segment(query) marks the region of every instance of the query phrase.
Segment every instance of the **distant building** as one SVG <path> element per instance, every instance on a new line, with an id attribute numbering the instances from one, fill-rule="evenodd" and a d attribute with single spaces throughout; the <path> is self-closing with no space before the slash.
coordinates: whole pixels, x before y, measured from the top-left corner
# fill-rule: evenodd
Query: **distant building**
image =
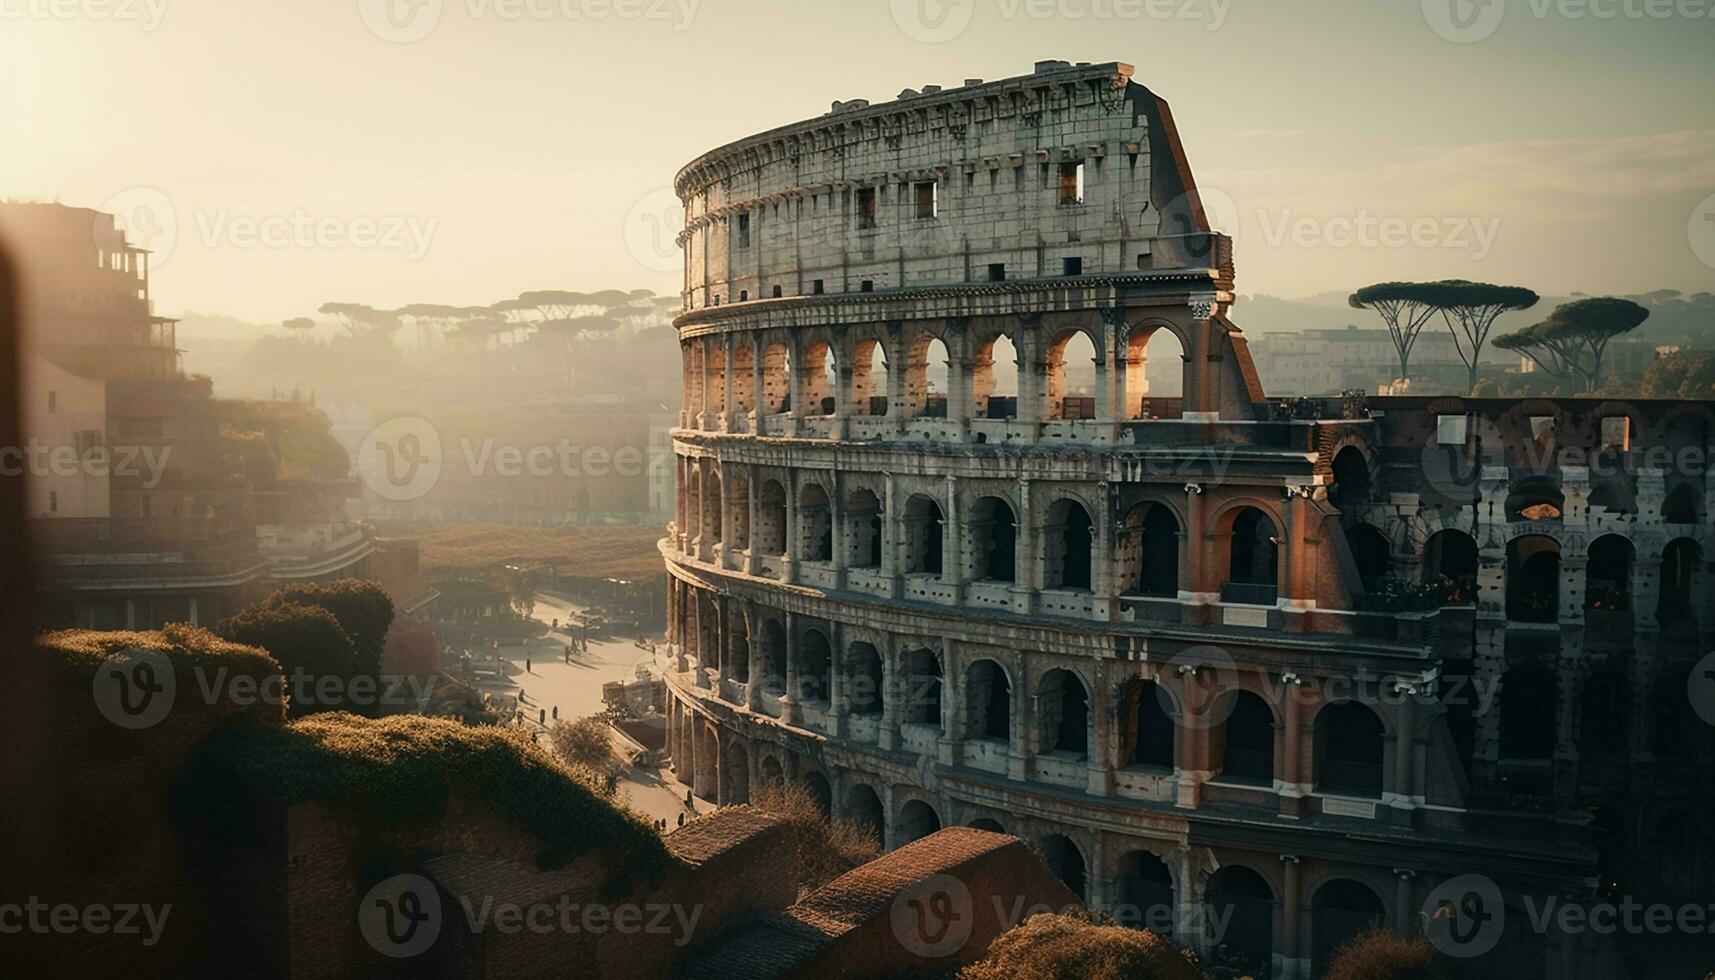
<path id="1" fill-rule="evenodd" d="M 343 518 L 337 487 L 327 494 L 273 493 L 232 461 L 209 378 L 184 374 L 172 319 L 155 315 L 149 291 L 148 251 L 128 243 L 112 214 L 55 204 L 0 203 L 0 232 L 17 260 L 26 350 L 22 394 L 29 515 L 48 581 L 46 622 L 103 629 L 155 627 L 168 622 L 213 623 L 285 581 L 315 581 L 367 575 L 367 560 L 376 547 L 371 535 Z"/>
<path id="2" fill-rule="evenodd" d="M 1394 389 L 1399 383 L 1398 354 L 1391 337 L 1386 329 L 1363 329 L 1349 325 L 1343 328 L 1310 330 L 1259 335 L 1250 346 L 1258 371 L 1271 394 L 1305 396 L 1335 394 L 1345 390 L 1360 389 L 1371 393 Z M 1467 387 L 1467 374 L 1449 333 L 1426 328 L 1418 337 L 1410 356 L 1410 390 L 1454 393 Z"/>

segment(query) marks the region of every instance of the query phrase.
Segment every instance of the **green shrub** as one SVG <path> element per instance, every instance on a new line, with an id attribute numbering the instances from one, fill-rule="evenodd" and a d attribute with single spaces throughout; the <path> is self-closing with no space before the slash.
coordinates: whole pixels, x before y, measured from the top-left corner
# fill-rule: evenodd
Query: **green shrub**
<path id="1" fill-rule="evenodd" d="M 355 650 L 354 674 L 378 674 L 388 631 L 395 617 L 392 599 L 377 583 L 359 579 L 343 579 L 325 585 L 309 584 L 289 586 L 276 591 L 263 604 L 268 607 L 293 605 L 320 608 L 332 614 L 350 638 Z"/>
<path id="2" fill-rule="evenodd" d="M 330 612 L 320 607 L 282 604 L 250 607 L 216 625 L 216 631 L 227 640 L 267 650 L 285 671 L 287 692 L 303 690 L 312 700 L 288 704 L 288 710 L 294 717 L 318 711 L 343 709 L 349 706 L 349 699 L 342 696 L 337 704 L 316 704 L 313 699 L 319 680 L 331 677 L 347 681 L 357 673 L 355 648 L 349 636 Z M 338 691 L 347 692 L 343 683 Z"/>

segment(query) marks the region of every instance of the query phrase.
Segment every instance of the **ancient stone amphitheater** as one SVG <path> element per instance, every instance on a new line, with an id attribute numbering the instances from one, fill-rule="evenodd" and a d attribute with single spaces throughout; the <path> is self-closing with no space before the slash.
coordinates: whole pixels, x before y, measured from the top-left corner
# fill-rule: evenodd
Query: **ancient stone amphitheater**
<path id="1" fill-rule="evenodd" d="M 834 815 L 868 823 L 890 849 L 952 824 L 1003 830 L 1037 846 L 1059 878 L 1093 905 L 1202 949 L 1206 960 L 1292 978 L 1318 971 L 1338 942 L 1375 923 L 1405 931 L 1497 891 L 1447 942 L 1477 976 L 1603 976 L 1595 936 L 1533 931 L 1520 896 L 1590 902 L 1609 867 L 1709 893 L 1711 855 L 1690 830 L 1707 780 L 1679 779 L 1709 742 L 1683 693 L 1698 648 L 1709 649 L 1710 483 L 1680 466 L 1601 467 L 1652 446 L 1709 446 L 1708 406 L 1409 398 L 1267 399 L 1235 322 L 1232 242 L 1206 216 L 1169 109 L 1121 64 L 1043 63 L 1027 76 L 858 102 L 706 152 L 677 175 L 684 207 L 683 412 L 676 432 L 677 514 L 662 545 L 670 587 L 670 749 L 679 779 L 709 801 L 742 802 L 767 779 L 802 780 Z M 1540 464 L 1544 421 L 1559 446 L 1585 449 L 1587 465 Z"/>

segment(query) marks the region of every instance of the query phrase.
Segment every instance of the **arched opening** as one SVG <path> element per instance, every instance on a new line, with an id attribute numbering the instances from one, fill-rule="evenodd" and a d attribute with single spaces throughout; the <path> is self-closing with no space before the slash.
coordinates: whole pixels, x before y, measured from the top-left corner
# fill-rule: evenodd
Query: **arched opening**
<path id="1" fill-rule="evenodd" d="M 1044 536 L 1046 544 L 1044 583 L 1045 588 L 1086 591 L 1091 589 L 1093 569 L 1093 525 L 1088 511 L 1077 501 L 1062 499 L 1054 502 L 1048 510 Z"/>
<path id="2" fill-rule="evenodd" d="M 1580 705 L 1579 748 L 1581 758 L 1586 766 L 1624 762 L 1630 754 L 1630 686 L 1625 677 L 1613 670 L 1594 672 L 1586 681 Z"/>
<path id="3" fill-rule="evenodd" d="M 764 622 L 763 631 L 762 683 L 764 691 L 775 698 L 785 694 L 787 657 L 785 629 L 779 620 L 770 619 Z"/>
<path id="4" fill-rule="evenodd" d="M 740 551 L 750 549 L 749 502 L 749 482 L 743 474 L 734 472 L 727 477 L 724 492 L 728 505 L 726 509 L 731 515 L 727 534 L 724 539 L 729 546 Z"/>
<path id="5" fill-rule="evenodd" d="M 1593 513 L 1599 508 L 1615 515 L 1634 515 L 1638 512 L 1636 478 L 1634 474 L 1628 472 L 1599 473 L 1593 477 L 1587 503 Z"/>
<path id="6" fill-rule="evenodd" d="M 1371 708 L 1359 702 L 1347 701 L 1327 707 L 1318 716 L 1315 727 L 1317 759 L 1317 789 L 1330 793 L 1377 798 L 1382 794 L 1383 778 L 1384 729 L 1381 720 Z"/>
<path id="7" fill-rule="evenodd" d="M 1097 367 L 1097 351 L 1089 335 L 1078 329 L 1062 334 L 1048 349 L 1046 419 L 1091 420 L 1096 417 Z"/>
<path id="8" fill-rule="evenodd" d="M 689 469 L 685 483 L 685 504 L 683 511 L 686 524 L 685 533 L 695 542 L 699 541 L 702 533 L 704 508 L 703 501 L 703 480 L 700 466 L 694 460 L 689 462 Z"/>
<path id="9" fill-rule="evenodd" d="M 761 786 L 779 786 L 784 784 L 784 774 L 780 761 L 773 756 L 764 756 L 760 764 Z"/>
<path id="10" fill-rule="evenodd" d="M 876 648 L 868 642 L 857 642 L 850 646 L 847 656 L 847 700 L 854 715 L 867 716 L 876 716 L 882 713 L 884 706 L 883 684 L 884 678 L 881 658 Z"/>
<path id="11" fill-rule="evenodd" d="M 704 388 L 708 415 L 705 419 L 705 425 L 713 424 L 725 412 L 726 396 L 726 360 L 724 344 L 708 339 L 705 343 L 704 365 L 705 369 L 705 379 Z"/>
<path id="12" fill-rule="evenodd" d="M 683 411 L 688 425 L 694 424 L 701 410 L 703 387 L 703 369 L 700 341 L 693 340 L 682 343 Z"/>
<path id="13" fill-rule="evenodd" d="M 1262 605 L 1274 605 L 1277 599 L 1279 538 L 1275 523 L 1266 513 L 1254 507 L 1243 507 L 1230 517 L 1228 579 L 1223 585 L 1223 601 Z"/>
<path id="14" fill-rule="evenodd" d="M 759 495 L 756 526 L 752 530 L 753 548 L 759 555 L 782 556 L 786 549 L 787 501 L 785 490 L 779 481 L 770 479 L 763 482 Z"/>
<path id="15" fill-rule="evenodd" d="M 879 846 L 884 840 L 885 834 L 885 810 L 879 795 L 875 789 L 866 784 L 858 783 L 847 791 L 845 811 L 846 818 L 867 832 Z"/>
<path id="16" fill-rule="evenodd" d="M 1540 664 L 1523 664 L 1507 671 L 1502 677 L 1499 699 L 1500 714 L 1500 757 L 1512 760 L 1547 760 L 1552 758 L 1556 735 L 1556 679 L 1552 671 Z"/>
<path id="17" fill-rule="evenodd" d="M 1550 623 L 1557 622 L 1559 614 L 1560 546 L 1555 539 L 1542 535 L 1526 535 L 1509 541 L 1507 575 L 1507 616 L 1512 621 Z"/>
<path id="18" fill-rule="evenodd" d="M 731 742 L 724 748 L 720 770 L 720 805 L 735 805 L 749 802 L 750 792 L 749 762 L 745 748 L 741 743 Z"/>
<path id="19" fill-rule="evenodd" d="M 824 341 L 808 344 L 803 350 L 804 363 L 804 374 L 802 385 L 805 401 L 803 414 L 807 416 L 826 416 L 835 414 L 837 406 L 837 367 L 832 346 Z"/>
<path id="20" fill-rule="evenodd" d="M 749 668 L 750 646 L 747 621 L 735 603 L 729 607 L 727 628 L 729 637 L 726 654 L 721 670 L 722 677 L 743 684 L 749 682 Z"/>
<path id="21" fill-rule="evenodd" d="M 1269 976 L 1272 964 L 1274 892 L 1265 878 L 1254 870 L 1236 865 L 1225 865 L 1210 876 L 1205 890 L 1209 923 L 1226 923 L 1224 934 L 1208 936 L 1210 940 L 1224 945 L 1231 959 L 1232 975 Z"/>
<path id="22" fill-rule="evenodd" d="M 1352 511 L 1366 506 L 1370 501 L 1373 488 L 1369 465 L 1361 450 L 1354 446 L 1347 446 L 1337 453 L 1332 462 L 1332 474 L 1334 482 L 1329 491 L 1329 499 L 1343 511 Z"/>
<path id="23" fill-rule="evenodd" d="M 1019 369 L 1016 349 L 1010 338 L 1003 334 L 980 347 L 973 361 L 972 376 L 973 416 L 979 418 L 1001 419 L 1016 418 L 1018 414 Z"/>
<path id="24" fill-rule="evenodd" d="M 858 488 L 848 493 L 844 517 L 845 525 L 845 553 L 847 564 L 855 568 L 879 568 L 881 564 L 883 536 L 882 511 L 880 501 L 876 493 L 866 488 Z"/>
<path id="25" fill-rule="evenodd" d="M 1607 534 L 1596 539 L 1589 547 L 1585 583 L 1584 608 L 1588 610 L 1630 611 L 1630 592 L 1634 549 L 1630 541 L 1619 534 Z"/>
<path id="26" fill-rule="evenodd" d="M 798 661 L 797 681 L 798 689 L 792 692 L 794 699 L 802 703 L 825 705 L 830 701 L 831 683 L 831 648 L 827 637 L 820 629 L 805 629 L 799 639 L 796 650 Z"/>
<path id="27" fill-rule="evenodd" d="M 698 592 L 696 611 L 698 643 L 698 663 L 701 668 L 719 669 L 720 647 L 719 614 L 713 601 L 706 593 Z"/>
<path id="28" fill-rule="evenodd" d="M 1700 522 L 1701 507 L 1702 501 L 1696 484 L 1687 482 L 1680 484 L 1667 494 L 1663 501 L 1661 512 L 1663 522 L 1671 524 L 1696 524 Z"/>
<path id="29" fill-rule="evenodd" d="M 932 650 L 918 649 L 906 653 L 904 659 L 904 679 L 905 683 L 903 721 L 940 728 L 942 715 L 942 669 L 939 657 Z"/>
<path id="30" fill-rule="evenodd" d="M 700 523 L 702 539 L 706 542 L 712 544 L 723 542 L 723 515 L 722 484 L 719 472 L 711 469 L 708 473 L 703 486 Z"/>
<path id="31" fill-rule="evenodd" d="M 1082 852 L 1067 836 L 1059 834 L 1052 834 L 1042 839 L 1040 849 L 1044 862 L 1055 877 L 1082 900 L 1087 897 L 1086 884 L 1087 872 Z"/>
<path id="32" fill-rule="evenodd" d="M 1359 575 L 1367 589 L 1379 585 L 1381 580 L 1387 577 L 1390 569 L 1390 544 L 1386 536 L 1372 525 L 1360 523 L 1349 526 L 1345 530 L 1348 544 Z"/>
<path id="33" fill-rule="evenodd" d="M 1166 864 L 1153 853 L 1141 849 L 1124 854 L 1118 862 L 1119 880 L 1119 900 L 1113 914 L 1119 924 L 1133 928 L 1145 929 L 1167 937 L 1174 935 L 1174 893 L 1173 878 Z"/>
<path id="34" fill-rule="evenodd" d="M 1266 702 L 1256 694 L 1245 690 L 1231 693 L 1225 712 L 1225 719 L 1211 734 L 1211 745 L 1214 755 L 1214 768 L 1228 780 L 1272 784 L 1274 773 L 1274 716 Z"/>
<path id="35" fill-rule="evenodd" d="M 1006 742 L 1010 736 L 1011 690 L 1009 681 L 1003 668 L 993 660 L 979 659 L 967 667 L 965 683 L 966 725 L 968 737 Z"/>
<path id="36" fill-rule="evenodd" d="M 1007 500 L 996 497 L 981 497 L 971 508 L 970 526 L 971 532 L 971 580 L 976 581 L 1014 582 L 1016 578 L 1016 549 L 1017 531 L 1015 513 Z"/>
<path id="37" fill-rule="evenodd" d="M 982 830 L 994 833 L 1005 833 L 1003 825 L 998 821 L 991 818 L 984 817 L 977 818 L 969 822 L 968 826 L 974 829 Z"/>
<path id="38" fill-rule="evenodd" d="M 1149 327 L 1133 331 L 1127 341 L 1125 382 L 1126 400 L 1124 417 L 1133 420 L 1180 418 L 1186 360 L 1183 346 L 1172 330 L 1160 327 Z"/>
<path id="39" fill-rule="evenodd" d="M 800 489 L 797 509 L 798 531 L 802 559 L 808 561 L 831 561 L 833 553 L 833 534 L 831 509 L 827 491 L 818 483 L 807 483 Z"/>
<path id="40" fill-rule="evenodd" d="M 1424 584 L 1441 584 L 1444 605 L 1467 605 L 1476 602 L 1478 559 L 1478 549 L 1474 539 L 1466 532 L 1453 529 L 1444 529 L 1433 533 L 1425 543 L 1422 570 Z"/>
<path id="41" fill-rule="evenodd" d="M 1131 508 L 1124 521 L 1121 544 L 1123 564 L 1126 570 L 1126 590 L 1137 594 L 1168 597 L 1177 596 L 1179 589 L 1179 545 L 1180 525 L 1172 511 L 1164 504 L 1145 502 Z"/>
<path id="42" fill-rule="evenodd" d="M 902 521 L 905 541 L 905 570 L 910 573 L 941 575 L 943 565 L 943 513 L 941 507 L 933 498 L 920 494 L 913 496 L 907 501 Z"/>
<path id="43" fill-rule="evenodd" d="M 1701 549 L 1691 538 L 1679 538 L 1670 542 L 1663 550 L 1660 568 L 1660 592 L 1658 600 L 1657 619 L 1663 626 L 1691 621 L 1694 612 L 1692 600 L 1695 574 L 1701 559 Z"/>
<path id="44" fill-rule="evenodd" d="M 1127 686 L 1124 710 L 1125 725 L 1122 732 L 1126 750 L 1122 755 L 1129 765 L 1166 770 L 1175 769 L 1176 709 L 1166 691 L 1156 681 L 1136 681 Z"/>
<path id="45" fill-rule="evenodd" d="M 898 845 L 902 846 L 930 835 L 942 829 L 939 816 L 933 807 L 921 800 L 912 799 L 905 802 L 900 811 L 897 836 Z"/>
<path id="46" fill-rule="evenodd" d="M 777 343 L 768 346 L 765 350 L 763 364 L 763 413 L 768 415 L 785 413 L 791 410 L 791 358 L 789 350 L 784 344 Z"/>
<path id="47" fill-rule="evenodd" d="M 832 789 L 828 779 L 822 772 L 811 770 L 804 773 L 801 779 L 811 798 L 825 819 L 832 813 Z"/>
<path id="48" fill-rule="evenodd" d="M 888 415 L 888 367 L 885 349 L 879 340 L 870 339 L 859 341 L 854 350 L 852 380 L 852 414 L 879 417 Z"/>
<path id="49" fill-rule="evenodd" d="M 1081 679 L 1070 671 L 1056 668 L 1044 673 L 1039 685 L 1041 752 L 1061 753 L 1080 758 L 1087 756 L 1089 713 L 1088 693 Z"/>
<path id="50" fill-rule="evenodd" d="M 1385 920 L 1385 906 L 1372 889 L 1362 883 L 1349 879 L 1336 879 L 1325 883 L 1317 890 L 1312 901 L 1313 973 L 1319 976 L 1329 967 L 1336 951 L 1359 935 L 1381 926 Z"/>
<path id="51" fill-rule="evenodd" d="M 937 337 L 921 337 L 913 347 L 906 382 L 906 394 L 913 415 L 919 417 L 948 418 L 949 374 L 950 359 L 946 344 Z"/>

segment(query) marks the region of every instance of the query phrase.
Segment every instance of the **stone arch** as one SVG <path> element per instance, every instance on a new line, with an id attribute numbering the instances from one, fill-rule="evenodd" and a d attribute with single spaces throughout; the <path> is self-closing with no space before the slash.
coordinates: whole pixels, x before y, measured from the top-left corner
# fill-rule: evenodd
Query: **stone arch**
<path id="1" fill-rule="evenodd" d="M 685 506 L 683 510 L 686 526 L 684 530 L 688 538 L 695 544 L 700 537 L 703 524 L 702 518 L 704 509 L 702 468 L 698 460 L 692 459 L 686 461 L 687 474 L 685 480 Z"/>
<path id="2" fill-rule="evenodd" d="M 1177 418 L 1181 416 L 1186 374 L 1189 368 L 1188 339 L 1176 324 L 1166 320 L 1150 319 L 1133 326 L 1125 337 L 1125 403 L 1122 417 L 1130 420 Z"/>
<path id="3" fill-rule="evenodd" d="M 827 775 L 816 769 L 809 769 L 801 773 L 800 781 L 824 818 L 830 817 L 832 811 L 832 787 Z"/>
<path id="4" fill-rule="evenodd" d="M 970 821 L 967 825 L 972 828 L 1000 834 L 1006 833 L 1004 826 L 996 819 L 988 817 L 979 817 Z"/>
<path id="5" fill-rule="evenodd" d="M 848 705 L 852 714 L 862 716 L 874 716 L 882 714 L 885 704 L 885 678 L 881 656 L 877 648 L 871 642 L 857 641 L 849 644 L 844 661 L 845 679 Z"/>
<path id="6" fill-rule="evenodd" d="M 1357 936 L 1386 924 L 1386 905 L 1378 894 L 1366 884 L 1353 878 L 1339 877 L 1323 881 L 1316 889 L 1311 900 L 1311 915 L 1313 974 L 1320 975 L 1328 968 L 1336 951 Z"/>
<path id="7" fill-rule="evenodd" d="M 1559 616 L 1560 542 L 1551 536 L 1539 534 L 1522 534 L 1509 541 L 1507 547 L 1506 593 L 1508 619 L 1520 622 L 1556 622 Z"/>
<path id="8" fill-rule="evenodd" d="M 1091 591 L 1094 581 L 1096 528 L 1089 510 L 1082 501 L 1067 496 L 1053 501 L 1046 510 L 1043 529 L 1044 557 L 1043 584 L 1045 588 L 1078 591 Z"/>
<path id="9" fill-rule="evenodd" d="M 1082 900 L 1087 899 L 1088 868 L 1083 852 L 1071 838 L 1064 834 L 1054 833 L 1041 838 L 1039 849 L 1044 862 L 1053 875 Z"/>
<path id="10" fill-rule="evenodd" d="M 1553 478 L 1542 475 L 1524 476 L 1513 483 L 1506 498 L 1504 506 L 1508 521 L 1558 521 L 1562 519 L 1565 505 L 1564 493 Z"/>
<path id="11" fill-rule="evenodd" d="M 854 487 L 847 493 L 843 517 L 845 527 L 842 535 L 846 561 L 853 568 L 881 568 L 884 537 L 884 517 L 880 496 L 868 487 Z"/>
<path id="12" fill-rule="evenodd" d="M 750 798 L 749 759 L 745 744 L 739 739 L 729 739 L 723 749 L 720 770 L 720 801 L 721 806 L 748 803 Z"/>
<path id="13" fill-rule="evenodd" d="M 708 336 L 699 341 L 703 345 L 704 393 L 708 411 L 718 418 L 725 410 L 727 386 L 726 381 L 726 352 L 723 339 L 717 336 Z M 705 418 L 705 427 L 711 420 Z"/>
<path id="14" fill-rule="evenodd" d="M 1126 514 L 1121 523 L 1120 544 L 1120 562 L 1122 570 L 1122 592 L 1154 596 L 1176 596 L 1179 590 L 1181 557 L 1180 539 L 1183 526 L 1172 507 L 1162 502 L 1145 500 L 1135 505 Z"/>
<path id="15" fill-rule="evenodd" d="M 1225 581 L 1222 588 L 1224 601 L 1274 606 L 1279 592 L 1281 523 L 1271 511 L 1247 502 L 1239 502 L 1220 512 L 1213 523 L 1217 539 L 1226 543 Z"/>
<path id="16" fill-rule="evenodd" d="M 724 497 L 729 518 L 725 540 L 732 548 L 742 551 L 751 548 L 750 533 L 749 507 L 750 481 L 741 468 L 735 467 L 725 476 Z"/>
<path id="17" fill-rule="evenodd" d="M 1680 483 L 1664 496 L 1660 511 L 1663 523 L 1692 525 L 1700 523 L 1703 506 L 1703 499 L 1696 484 L 1688 481 Z"/>
<path id="18" fill-rule="evenodd" d="M 1461 605 L 1474 603 L 1476 598 L 1479 551 L 1475 540 L 1468 532 L 1455 528 L 1444 528 L 1434 532 L 1426 539 L 1423 549 L 1422 576 L 1425 584 L 1444 582 L 1444 605 Z"/>
<path id="19" fill-rule="evenodd" d="M 1045 419 L 1090 420 L 1097 418 L 1102 407 L 1099 392 L 1105 372 L 1100 367 L 1100 337 L 1080 327 L 1068 327 L 1059 332 L 1048 345 L 1046 361 Z"/>
<path id="20" fill-rule="evenodd" d="M 759 770 L 760 786 L 777 786 L 784 785 L 785 777 L 785 770 L 779 758 L 774 752 L 764 751 L 760 756 L 758 766 Z"/>
<path id="21" fill-rule="evenodd" d="M 902 656 L 901 685 L 903 689 L 895 693 L 904 709 L 900 714 L 902 722 L 942 727 L 943 670 L 941 659 L 934 651 L 920 647 L 905 650 Z"/>
<path id="22" fill-rule="evenodd" d="M 727 621 L 727 641 L 721 671 L 722 677 L 741 683 L 749 683 L 750 638 L 748 621 L 737 601 L 729 601 Z"/>
<path id="23" fill-rule="evenodd" d="M 754 411 L 756 407 L 754 386 L 752 380 L 755 367 L 755 345 L 747 335 L 735 338 L 732 348 L 734 386 L 733 395 L 734 412 L 748 414 Z"/>
<path id="24" fill-rule="evenodd" d="M 1666 625 L 1689 621 L 1695 612 L 1693 600 L 1695 583 L 1703 560 L 1702 549 L 1696 541 L 1687 537 L 1680 537 L 1669 542 L 1662 551 L 1659 576 L 1660 582 L 1656 617 L 1661 624 Z"/>
<path id="25" fill-rule="evenodd" d="M 763 648 L 761 661 L 762 675 L 758 680 L 762 683 L 764 690 L 777 698 L 786 692 L 787 644 L 785 627 L 779 619 L 771 617 L 764 620 L 762 631 Z"/>
<path id="26" fill-rule="evenodd" d="M 1367 506 L 1370 502 L 1375 482 L 1370 459 L 1358 445 L 1346 445 L 1333 455 L 1331 467 L 1334 482 L 1329 488 L 1329 499 L 1344 512 Z"/>
<path id="27" fill-rule="evenodd" d="M 1002 332 L 979 343 L 972 361 L 971 371 L 972 383 L 972 416 L 979 418 L 1018 418 L 1018 399 L 1020 392 L 1020 378 L 1023 362 L 1017 345 L 1007 333 Z"/>
<path id="28" fill-rule="evenodd" d="M 1016 582 L 1017 556 L 1017 518 L 1010 501 L 1000 496 L 984 495 L 970 506 L 968 522 L 970 545 L 968 558 L 970 565 L 968 576 L 972 581 Z"/>
<path id="29" fill-rule="evenodd" d="M 787 496 L 783 484 L 777 479 L 767 479 L 762 482 L 758 497 L 757 517 L 756 526 L 750 530 L 753 541 L 752 548 L 758 554 L 770 556 L 782 556 L 786 553 L 787 534 Z"/>
<path id="30" fill-rule="evenodd" d="M 995 660 L 987 657 L 974 660 L 966 667 L 963 692 L 965 711 L 964 726 L 968 738 L 1009 742 L 1011 732 L 1012 685 L 1005 667 Z"/>
<path id="31" fill-rule="evenodd" d="M 1180 709 L 1169 690 L 1157 679 L 1135 678 L 1124 687 L 1121 702 L 1121 764 L 1171 771 L 1177 767 L 1176 747 L 1178 728 L 1175 719 L 1180 717 Z"/>
<path id="32" fill-rule="evenodd" d="M 838 365 L 835 345 L 827 339 L 809 339 L 799 345 L 803 363 L 800 367 L 799 388 L 805 398 L 801 413 L 806 416 L 826 416 L 835 414 L 838 407 Z"/>
<path id="33" fill-rule="evenodd" d="M 818 627 L 807 627 L 800 632 L 794 651 L 797 661 L 797 689 L 791 692 L 793 699 L 803 703 L 825 705 L 831 701 L 832 679 L 832 648 L 826 633 Z"/>
<path id="34" fill-rule="evenodd" d="M 851 415 L 885 417 L 888 413 L 889 372 L 888 352 L 882 340 L 871 335 L 857 340 L 852 347 Z"/>
<path id="35" fill-rule="evenodd" d="M 898 817 L 896 839 L 900 847 L 939 831 L 942 825 L 939 814 L 931 804 L 919 798 L 908 798 L 901 804 Z"/>
<path id="36" fill-rule="evenodd" d="M 791 390 L 792 360 L 789 347 L 783 342 L 773 342 L 764 347 L 763 362 L 763 384 L 761 412 L 765 415 L 783 414 L 791 410 Z"/>
<path id="37" fill-rule="evenodd" d="M 723 541 L 723 524 L 724 510 L 721 475 L 718 468 L 710 467 L 703 482 L 701 498 L 700 533 L 707 543 L 713 545 Z"/>
<path id="38" fill-rule="evenodd" d="M 1326 705 L 1317 715 L 1314 726 L 1315 785 L 1320 791 L 1379 799 L 1383 793 L 1385 758 L 1385 727 L 1382 719 L 1374 709 L 1360 701 L 1342 701 Z"/>
<path id="39" fill-rule="evenodd" d="M 1089 689 L 1077 671 L 1066 668 L 1051 668 L 1042 675 L 1034 689 L 1039 713 L 1039 750 L 1045 753 L 1063 753 L 1079 758 L 1087 757 L 1091 743 L 1091 726 L 1092 716 Z"/>
<path id="40" fill-rule="evenodd" d="M 1232 966 L 1254 976 L 1267 976 L 1271 971 L 1274 943 L 1274 912 L 1275 890 L 1266 876 L 1242 864 L 1226 863 L 1209 877 L 1205 892 L 1206 923 L 1225 922 L 1226 928 L 1222 936 L 1205 936 L 1207 940 L 1220 939 L 1237 961 Z"/>
<path id="41" fill-rule="evenodd" d="M 715 602 L 707 592 L 698 590 L 696 594 L 696 619 L 698 667 L 718 669 L 721 649 L 719 616 Z"/>
<path id="42" fill-rule="evenodd" d="M 885 839 L 885 808 L 879 792 L 872 786 L 863 782 L 855 782 L 848 788 L 845 798 L 844 817 L 871 835 L 879 847 Z"/>
<path id="43" fill-rule="evenodd" d="M 947 418 L 951 387 L 952 361 L 946 340 L 935 332 L 925 331 L 915 337 L 907 350 L 905 386 L 908 414 L 914 417 Z"/>
<path id="44" fill-rule="evenodd" d="M 939 502 L 929 494 L 917 493 L 907 499 L 902 519 L 905 554 L 904 568 L 907 573 L 942 575 L 943 566 L 944 540 L 944 512 Z"/>
<path id="45" fill-rule="evenodd" d="M 1274 776 L 1276 715 L 1268 702 L 1254 692 L 1238 689 L 1224 695 L 1211 716 L 1221 720 L 1211 731 L 1211 768 L 1219 772 L 1228 780 L 1271 784 Z"/>
<path id="46" fill-rule="evenodd" d="M 819 481 L 807 480 L 799 489 L 797 507 L 798 539 L 801 560 L 824 562 L 833 559 L 834 535 L 832 521 L 832 511 L 828 491 Z"/>
<path id="47" fill-rule="evenodd" d="M 1590 610 L 1627 611 L 1631 608 L 1631 586 L 1632 570 L 1635 554 L 1632 542 L 1623 535 L 1611 533 L 1599 536 L 1588 546 L 1585 573 L 1583 609 Z"/>
<path id="48" fill-rule="evenodd" d="M 1174 936 L 1175 902 L 1175 882 L 1169 866 L 1158 855 L 1146 849 L 1140 848 L 1124 852 L 1116 863 L 1118 890 L 1113 910 L 1114 917 L 1121 925 L 1148 930 L 1167 937 Z"/>

